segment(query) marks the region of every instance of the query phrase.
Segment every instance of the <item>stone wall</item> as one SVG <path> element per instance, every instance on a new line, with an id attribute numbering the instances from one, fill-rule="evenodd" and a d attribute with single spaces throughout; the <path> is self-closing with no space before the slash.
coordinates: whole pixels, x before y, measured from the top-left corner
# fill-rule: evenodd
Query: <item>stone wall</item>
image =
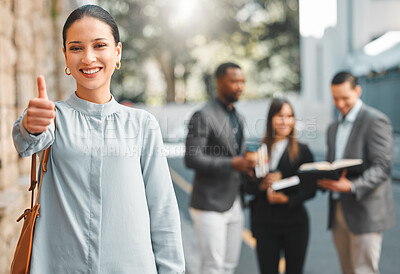
<path id="1" fill-rule="evenodd" d="M 22 224 L 15 221 L 23 211 L 30 204 L 30 196 L 27 190 L 30 178 L 26 176 L 30 170 L 30 158 L 23 159 L 19 157 L 15 150 L 11 135 L 13 123 L 26 107 L 29 100 L 37 95 L 36 77 L 40 74 L 45 76 L 50 100 L 59 100 L 65 97 L 63 91 L 71 92 L 73 81 L 64 75 L 64 60 L 62 52 L 62 46 L 61 35 L 62 25 L 70 11 L 76 1 L 50 0 L 0 0 L 0 274 L 9 273 L 10 264 Z"/>

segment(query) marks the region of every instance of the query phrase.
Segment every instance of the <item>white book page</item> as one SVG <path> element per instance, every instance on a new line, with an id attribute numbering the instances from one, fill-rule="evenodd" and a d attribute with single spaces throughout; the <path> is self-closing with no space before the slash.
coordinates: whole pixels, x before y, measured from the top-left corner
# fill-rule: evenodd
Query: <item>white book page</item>
<path id="1" fill-rule="evenodd" d="M 291 176 L 293 177 L 286 178 L 279 181 L 274 182 L 271 186 L 274 191 L 276 191 L 287 188 L 293 186 L 298 185 L 300 182 L 300 180 L 298 176 Z"/>

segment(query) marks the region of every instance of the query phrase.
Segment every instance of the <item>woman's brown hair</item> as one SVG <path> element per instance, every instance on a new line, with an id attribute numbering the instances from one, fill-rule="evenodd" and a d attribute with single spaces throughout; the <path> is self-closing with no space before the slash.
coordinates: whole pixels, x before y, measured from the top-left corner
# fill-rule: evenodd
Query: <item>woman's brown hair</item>
<path id="1" fill-rule="evenodd" d="M 271 157 L 272 145 L 275 139 L 275 131 L 272 125 L 272 119 L 276 114 L 280 112 L 284 104 L 288 104 L 290 107 L 294 117 L 294 111 L 292 106 L 287 100 L 275 98 L 271 103 L 268 114 L 267 119 L 267 123 L 266 134 L 262 142 L 267 145 L 268 151 L 268 156 Z M 287 149 L 288 149 L 290 162 L 292 162 L 297 158 L 298 154 L 298 142 L 296 136 L 295 126 L 294 126 L 288 137 L 289 141 Z"/>

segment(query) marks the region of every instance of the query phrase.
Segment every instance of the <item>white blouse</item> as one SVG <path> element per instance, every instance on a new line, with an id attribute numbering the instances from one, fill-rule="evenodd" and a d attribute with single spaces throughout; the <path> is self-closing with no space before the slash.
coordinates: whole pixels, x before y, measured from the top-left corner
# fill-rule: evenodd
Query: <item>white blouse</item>
<path id="1" fill-rule="evenodd" d="M 270 170 L 273 171 L 277 169 L 278 167 L 279 162 L 288 144 L 288 139 L 286 138 L 282 140 L 278 142 L 277 142 L 272 145 L 271 158 L 269 162 L 270 164 Z"/>
<path id="2" fill-rule="evenodd" d="M 31 265 L 31 274 L 78 273 L 184 273 L 184 261 L 180 228 L 179 213 L 166 159 L 162 152 L 163 146 L 159 125 L 153 116 L 145 111 L 126 107 L 119 104 L 113 99 L 105 104 L 96 104 L 80 99 L 74 94 L 64 102 L 56 102 L 56 131 L 52 123 L 48 130 L 37 136 L 29 134 L 22 125 L 23 114 L 16 122 L 13 129 L 14 142 L 20 156 L 28 156 L 52 146 L 48 164 L 48 170 L 44 176 L 40 200 L 40 214 L 36 224 Z"/>

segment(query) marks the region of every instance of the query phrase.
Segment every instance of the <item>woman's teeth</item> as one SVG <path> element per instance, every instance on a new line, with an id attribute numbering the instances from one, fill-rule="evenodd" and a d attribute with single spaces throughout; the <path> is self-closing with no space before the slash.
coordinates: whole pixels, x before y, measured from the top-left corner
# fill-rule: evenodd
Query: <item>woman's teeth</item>
<path id="1" fill-rule="evenodd" d="M 82 69 L 83 73 L 88 74 L 93 74 L 99 71 L 100 69 L 101 68 L 97 68 L 95 69 L 83 70 Z"/>

